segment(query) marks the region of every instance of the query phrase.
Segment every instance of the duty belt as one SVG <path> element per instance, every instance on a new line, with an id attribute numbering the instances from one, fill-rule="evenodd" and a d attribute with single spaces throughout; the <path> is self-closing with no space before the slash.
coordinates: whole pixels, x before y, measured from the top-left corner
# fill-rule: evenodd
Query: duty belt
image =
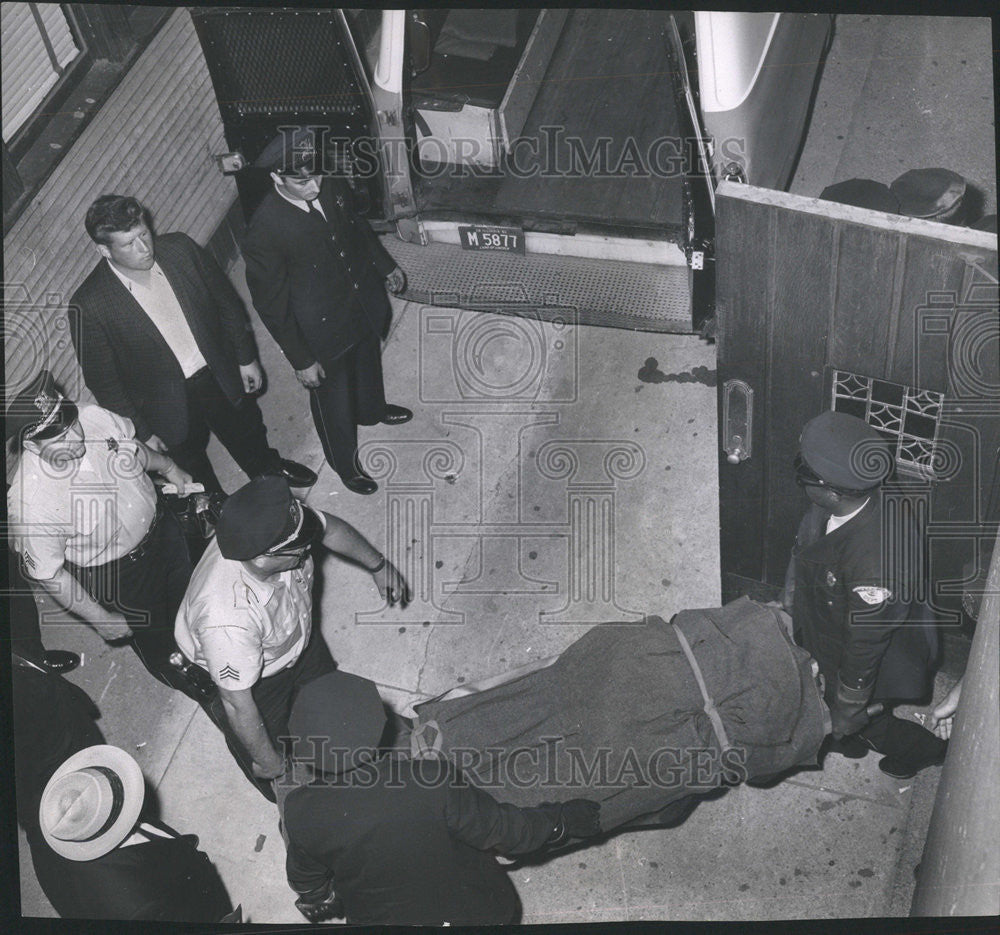
<path id="1" fill-rule="evenodd" d="M 148 529 L 143 537 L 137 545 L 129 552 L 114 561 L 121 562 L 135 562 L 142 558 L 147 552 L 152 541 L 155 532 L 163 514 L 163 507 L 161 501 L 157 498 L 156 505 L 156 511 Z"/>

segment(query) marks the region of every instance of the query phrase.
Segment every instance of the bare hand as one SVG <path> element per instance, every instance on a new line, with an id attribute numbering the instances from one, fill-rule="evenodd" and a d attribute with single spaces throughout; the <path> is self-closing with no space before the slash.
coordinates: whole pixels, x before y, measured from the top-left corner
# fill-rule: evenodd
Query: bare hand
<path id="1" fill-rule="evenodd" d="M 100 620 L 94 622 L 93 627 L 106 642 L 120 639 L 130 636 L 132 631 L 124 615 L 117 612 L 108 611 L 103 614 Z"/>
<path id="2" fill-rule="evenodd" d="M 962 680 L 958 681 L 952 688 L 947 695 L 933 710 L 925 722 L 925 727 L 941 739 L 950 739 L 954 718 L 959 705 L 962 688 Z"/>
<path id="3" fill-rule="evenodd" d="M 275 779 L 281 776 L 285 773 L 286 769 L 285 765 L 283 761 L 276 767 L 271 769 L 267 769 L 261 766 L 255 761 L 252 764 L 252 772 L 257 778 L 269 780 Z"/>
<path id="4" fill-rule="evenodd" d="M 410 590 L 404 578 L 392 563 L 386 560 L 385 566 L 373 574 L 373 579 L 381 597 L 391 606 L 399 602 L 401 607 L 405 607 L 409 602 L 411 597 Z"/>
<path id="5" fill-rule="evenodd" d="M 191 475 L 178 466 L 175 462 L 171 461 L 169 465 L 159 472 L 168 482 L 176 486 L 178 494 L 183 496 L 187 485 L 193 483 L 193 479 Z"/>
<path id="6" fill-rule="evenodd" d="M 300 383 L 307 388 L 315 388 L 319 386 L 321 382 L 325 377 L 325 371 L 319 362 L 317 362 L 302 370 L 295 370 L 295 374 Z"/>
<path id="7" fill-rule="evenodd" d="M 249 364 L 239 366 L 239 369 L 245 393 L 252 394 L 257 392 L 263 388 L 263 374 L 262 369 L 258 360 L 255 360 Z"/>
<path id="8" fill-rule="evenodd" d="M 167 453 L 167 447 L 165 444 L 157 435 L 153 434 L 144 443 L 153 450 L 160 453 Z"/>
<path id="9" fill-rule="evenodd" d="M 405 290 L 407 283 L 407 278 L 405 273 L 400 267 L 396 267 L 386 278 L 386 287 L 392 294 L 397 295 L 401 294 Z"/>

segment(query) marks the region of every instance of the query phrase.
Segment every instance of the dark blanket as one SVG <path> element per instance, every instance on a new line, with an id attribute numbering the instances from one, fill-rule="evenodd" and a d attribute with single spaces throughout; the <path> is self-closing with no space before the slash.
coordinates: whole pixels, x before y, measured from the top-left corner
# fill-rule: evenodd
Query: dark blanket
<path id="1" fill-rule="evenodd" d="M 608 830 L 662 810 L 680 799 L 751 779 L 767 779 L 793 767 L 813 763 L 829 723 L 809 655 L 791 641 L 773 609 L 742 598 L 724 607 L 680 612 L 673 620 L 687 638 L 719 716 L 728 749 L 706 711 L 705 699 L 672 625 L 653 615 L 638 624 L 608 623 L 596 626 L 565 650 L 552 665 L 485 691 L 463 697 L 434 699 L 418 705 L 414 738 L 420 745 L 449 754 L 472 780 L 501 800 L 523 806 L 584 796 L 601 801 L 601 828 Z"/>

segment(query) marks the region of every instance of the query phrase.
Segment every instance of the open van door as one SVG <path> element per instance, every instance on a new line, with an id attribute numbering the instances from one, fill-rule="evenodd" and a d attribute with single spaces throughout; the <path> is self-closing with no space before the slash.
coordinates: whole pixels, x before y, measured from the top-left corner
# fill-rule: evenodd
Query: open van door
<path id="1" fill-rule="evenodd" d="M 795 485 L 793 463 L 802 426 L 821 411 L 832 409 L 863 417 L 885 437 L 895 453 L 896 477 L 893 489 L 916 504 L 925 533 L 935 606 L 955 608 L 962 595 L 965 565 L 978 562 L 997 536 L 1000 427 L 1000 373 L 996 235 L 723 181 L 717 192 L 717 280 L 722 594 L 725 601 L 744 593 L 771 599 L 782 584 L 798 523 L 809 501 Z"/>
<path id="2" fill-rule="evenodd" d="M 247 220 L 271 184 L 266 172 L 249 168 L 267 144 L 285 127 L 314 126 L 326 133 L 328 155 L 339 164 L 327 167 L 344 173 L 350 183 L 359 212 L 373 219 L 389 217 L 393 206 L 384 179 L 386 162 L 379 136 L 379 119 L 388 123 L 399 114 L 378 113 L 365 63 L 352 37 L 343 9 L 286 8 L 270 10 L 221 6 L 192 8 L 191 13 L 204 53 L 220 109 L 227 144 L 234 155 L 227 168 L 235 173 L 240 200 Z M 359 12 L 372 15 L 356 25 L 358 30 L 376 51 L 380 48 L 382 12 L 374 10 Z"/>

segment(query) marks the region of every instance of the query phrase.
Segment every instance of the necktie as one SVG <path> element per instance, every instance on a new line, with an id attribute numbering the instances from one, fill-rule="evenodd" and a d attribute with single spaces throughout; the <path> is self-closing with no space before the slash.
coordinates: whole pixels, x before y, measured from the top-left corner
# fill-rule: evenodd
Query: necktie
<path id="1" fill-rule="evenodd" d="M 307 202 L 308 208 L 310 213 L 313 214 L 325 224 L 326 222 L 326 218 L 318 207 L 317 200 L 314 199 Z"/>

